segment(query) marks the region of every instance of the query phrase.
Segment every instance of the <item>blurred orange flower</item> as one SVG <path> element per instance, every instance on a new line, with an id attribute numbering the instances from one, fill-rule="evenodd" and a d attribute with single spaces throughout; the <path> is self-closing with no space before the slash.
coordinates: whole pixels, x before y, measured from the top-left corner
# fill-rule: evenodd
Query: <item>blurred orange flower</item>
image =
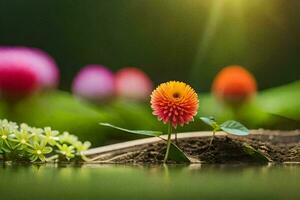
<path id="1" fill-rule="evenodd" d="M 257 86 L 256 85 L 256 81 L 253 75 L 243 67 L 236 65 L 232 65 L 234 66 L 230 66 L 226 67 L 219 72 L 214 80 L 213 84 L 212 89 L 213 94 L 219 99 L 229 103 L 235 103 L 242 102 L 249 99 L 251 97 L 255 95 Z"/>
<path id="2" fill-rule="evenodd" d="M 151 94 L 151 106 L 153 110 L 153 114 L 157 116 L 159 120 L 161 120 L 165 123 L 170 123 L 176 128 L 178 124 L 182 126 L 188 123 L 193 120 L 193 118 L 197 113 L 199 101 L 198 96 L 194 89 L 188 85 L 182 82 L 176 81 L 171 81 L 164 83 L 160 84 Z"/>

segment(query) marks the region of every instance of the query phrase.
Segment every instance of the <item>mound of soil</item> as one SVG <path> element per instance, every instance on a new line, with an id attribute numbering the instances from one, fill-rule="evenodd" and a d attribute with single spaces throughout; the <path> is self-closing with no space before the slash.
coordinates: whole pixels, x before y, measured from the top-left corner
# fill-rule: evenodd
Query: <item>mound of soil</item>
<path id="1" fill-rule="evenodd" d="M 189 156 L 197 159 L 204 163 L 216 163 L 220 164 L 225 163 L 254 163 L 259 161 L 243 151 L 243 144 L 245 143 L 258 150 L 268 157 L 274 162 L 280 163 L 285 162 L 300 162 L 300 136 L 299 131 L 294 131 L 298 134 L 291 134 L 291 131 L 286 132 L 282 131 L 278 132 L 270 131 L 270 133 L 265 132 L 260 135 L 250 135 L 246 137 L 226 136 L 216 136 L 210 145 L 211 137 L 203 137 L 179 139 L 177 145 Z M 141 145 L 128 150 L 128 151 L 109 160 L 115 163 L 162 163 L 166 149 L 166 143 L 163 141 L 154 143 Z M 169 161 L 170 163 L 174 163 L 173 161 Z M 289 133 L 291 136 L 287 137 Z"/>

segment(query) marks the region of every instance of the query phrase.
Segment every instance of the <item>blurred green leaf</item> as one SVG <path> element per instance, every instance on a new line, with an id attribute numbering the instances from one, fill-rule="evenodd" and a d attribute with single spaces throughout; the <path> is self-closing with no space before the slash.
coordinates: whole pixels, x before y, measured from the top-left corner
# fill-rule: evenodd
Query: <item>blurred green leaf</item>
<path id="1" fill-rule="evenodd" d="M 265 155 L 260 151 L 253 148 L 253 147 L 246 143 L 245 144 L 244 142 L 243 147 L 244 152 L 252 157 L 256 160 L 262 162 L 267 163 L 273 161 L 270 158 Z"/>
<path id="2" fill-rule="evenodd" d="M 105 123 L 99 123 L 100 125 L 109 127 L 119 130 L 126 132 L 140 135 L 151 136 L 157 136 L 155 137 L 162 135 L 163 133 L 159 131 L 142 130 L 131 130 L 127 129 L 112 125 L 113 124 Z"/>
<path id="3" fill-rule="evenodd" d="M 177 163 L 181 163 L 185 162 L 183 163 L 191 162 L 187 155 L 175 144 L 172 142 L 170 146 L 169 155 L 169 157 L 168 155 L 169 160 L 176 161 Z"/>
<path id="4" fill-rule="evenodd" d="M 220 129 L 227 133 L 240 136 L 244 136 L 249 134 L 249 130 L 242 124 L 236 121 L 232 120 L 229 120 L 225 122 L 220 125 Z"/>
<path id="5" fill-rule="evenodd" d="M 98 122 L 108 122 L 112 124 L 116 124 L 120 127 L 125 127 L 131 130 L 164 130 L 165 126 L 164 124 L 157 120 L 156 116 L 153 116 L 151 108 L 148 103 L 131 101 L 122 99 L 119 99 L 112 102 L 108 105 L 102 106 L 97 109 L 104 111 L 114 116 L 110 120 L 108 119 L 98 120 Z M 107 129 L 106 127 L 105 131 L 108 132 L 108 136 L 115 141 L 125 141 L 134 139 L 141 138 L 142 135 L 132 134 L 120 134 L 112 129 Z"/>
<path id="6" fill-rule="evenodd" d="M 70 93 L 59 91 L 52 91 L 40 94 L 24 100 L 15 105 L 13 109 L 9 110 L 5 113 L 5 117 L 20 123 L 25 122 L 32 126 L 39 127 L 51 126 L 52 127 L 59 131 L 66 131 L 71 132 L 84 140 L 95 141 L 93 144 L 100 145 L 104 143 L 107 134 L 98 124 L 99 121 L 113 121 L 113 114 L 105 111 L 102 109 L 98 109 L 94 106 L 83 101 L 81 101 L 73 97 Z"/>
<path id="7" fill-rule="evenodd" d="M 118 124 L 123 127 L 127 127 L 130 129 L 142 129 L 151 130 L 156 129 L 160 130 L 165 127 L 152 113 L 152 110 L 148 103 L 142 102 L 138 102 L 121 99 L 115 101 L 108 105 L 106 105 L 104 109 L 108 111 L 109 112 L 113 112 L 118 121 Z"/>
<path id="8" fill-rule="evenodd" d="M 258 95 L 257 99 L 257 103 L 259 107 L 259 108 L 268 113 L 269 113 L 295 120 L 300 121 L 300 81 L 297 81 L 292 83 L 278 87 L 269 89 L 262 92 Z"/>

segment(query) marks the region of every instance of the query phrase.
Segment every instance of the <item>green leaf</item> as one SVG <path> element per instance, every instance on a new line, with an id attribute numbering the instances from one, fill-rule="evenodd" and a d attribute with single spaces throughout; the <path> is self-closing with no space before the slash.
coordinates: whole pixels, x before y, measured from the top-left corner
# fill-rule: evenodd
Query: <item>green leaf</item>
<path id="1" fill-rule="evenodd" d="M 52 152 L 52 148 L 47 146 L 47 147 L 44 148 L 43 151 L 44 154 L 48 154 Z"/>
<path id="2" fill-rule="evenodd" d="M 115 126 L 111 124 L 107 123 L 100 123 L 100 125 L 109 127 L 119 130 L 130 133 L 141 135 L 152 136 L 157 136 L 155 137 L 162 135 L 163 133 L 159 131 L 142 130 L 131 130 Z"/>
<path id="3" fill-rule="evenodd" d="M 12 151 L 8 148 L 3 146 L 2 149 L 2 151 L 6 153 L 10 153 Z"/>
<path id="4" fill-rule="evenodd" d="M 179 163 L 183 163 L 184 161 L 184 163 L 191 162 L 187 155 L 176 145 L 173 143 L 171 143 L 169 153 L 168 159 L 171 160 L 175 161 Z"/>
<path id="5" fill-rule="evenodd" d="M 245 153 L 249 155 L 258 161 L 266 163 L 271 162 L 273 161 L 270 158 L 265 155 L 259 150 L 254 149 L 253 147 L 246 143 L 243 144 L 243 149 Z"/>
<path id="6" fill-rule="evenodd" d="M 214 129 L 218 130 L 220 128 L 216 121 L 215 121 L 213 117 L 200 117 L 201 120 L 206 124 L 210 126 Z"/>
<path id="7" fill-rule="evenodd" d="M 116 115 L 113 111 L 109 112 L 104 110 L 107 106 L 98 108 L 92 105 L 74 98 L 70 93 L 54 90 L 27 98 L 15 105 L 14 110 L 11 117 L 27 123 L 36 127 L 44 127 L 49 126 L 54 128 L 59 131 L 63 132 L 65 130 L 71 133 L 76 132 L 76 134 L 79 138 L 83 138 L 87 140 L 95 140 L 98 146 L 105 141 L 106 133 L 101 132 L 101 128 L 98 124 L 99 121 L 104 122 L 108 122 L 112 120 L 112 116 Z M 76 126 L 74 126 L 74 122 L 76 122 Z M 100 134 L 92 134 L 96 132 Z"/>
<path id="8" fill-rule="evenodd" d="M 245 136 L 249 134 L 249 131 L 245 126 L 238 122 L 233 120 L 230 120 L 225 122 L 220 125 L 220 129 L 227 133 L 240 136 Z"/>
<path id="9" fill-rule="evenodd" d="M 294 82 L 274 88 L 268 89 L 259 93 L 256 100 L 258 107 L 262 110 L 266 112 L 298 121 L 300 121 L 300 109 L 294 109 L 300 107 L 300 100 L 299 102 L 300 94 L 300 82 L 299 80 Z"/>
<path id="10" fill-rule="evenodd" d="M 34 155 L 30 155 L 29 159 L 31 159 L 29 160 L 33 162 L 36 161 L 38 158 L 38 156 Z"/>

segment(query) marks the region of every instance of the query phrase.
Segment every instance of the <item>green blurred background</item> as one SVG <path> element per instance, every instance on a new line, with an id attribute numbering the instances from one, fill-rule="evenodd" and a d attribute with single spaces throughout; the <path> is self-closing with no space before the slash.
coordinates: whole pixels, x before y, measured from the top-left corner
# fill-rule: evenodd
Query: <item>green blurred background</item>
<path id="1" fill-rule="evenodd" d="M 230 64 L 239 64 L 244 66 L 254 73 L 258 81 L 260 89 L 276 86 L 300 79 L 300 61 L 299 57 L 300 47 L 299 37 L 300 33 L 300 1 L 272 0 L 172 0 L 111 0 L 107 1 L 93 0 L 25 0 L 0 0 L 0 45 L 21 45 L 37 47 L 46 51 L 54 57 L 60 67 L 62 77 L 60 87 L 65 90 L 69 90 L 71 81 L 77 71 L 84 65 L 92 63 L 104 64 L 115 71 L 124 66 L 137 66 L 144 70 L 157 83 L 172 79 L 184 80 L 190 83 L 200 91 L 205 91 L 209 90 L 213 76 L 223 67 Z"/>
<path id="2" fill-rule="evenodd" d="M 49 125 L 55 129 L 69 131 L 91 141 L 96 145 L 134 138 L 120 132 L 98 126 L 98 122 L 108 122 L 128 128 L 137 129 L 166 129 L 152 114 L 148 103 L 140 103 L 118 100 L 102 106 L 93 105 L 73 98 L 69 92 L 73 77 L 83 65 L 94 63 L 105 65 L 114 71 L 126 66 L 136 66 L 145 71 L 156 84 L 173 79 L 181 80 L 190 84 L 200 92 L 200 101 L 199 116 L 213 115 L 219 120 L 237 119 L 250 128 L 294 129 L 300 127 L 300 80 L 300 61 L 299 57 L 300 47 L 299 37 L 300 33 L 300 1 L 272 0 L 108 0 L 25 0 L 0 0 L 0 45 L 11 45 L 36 47 L 44 50 L 54 57 L 58 64 L 61 72 L 60 89 L 68 92 L 57 91 L 40 95 L 21 102 L 11 110 L 0 104 L 0 117 L 41 127 Z M 237 64 L 247 67 L 255 76 L 261 91 L 255 100 L 241 108 L 239 112 L 234 112 L 214 100 L 208 93 L 214 76 L 223 66 Z M 196 122 L 177 131 L 207 130 L 196 118 Z"/>

